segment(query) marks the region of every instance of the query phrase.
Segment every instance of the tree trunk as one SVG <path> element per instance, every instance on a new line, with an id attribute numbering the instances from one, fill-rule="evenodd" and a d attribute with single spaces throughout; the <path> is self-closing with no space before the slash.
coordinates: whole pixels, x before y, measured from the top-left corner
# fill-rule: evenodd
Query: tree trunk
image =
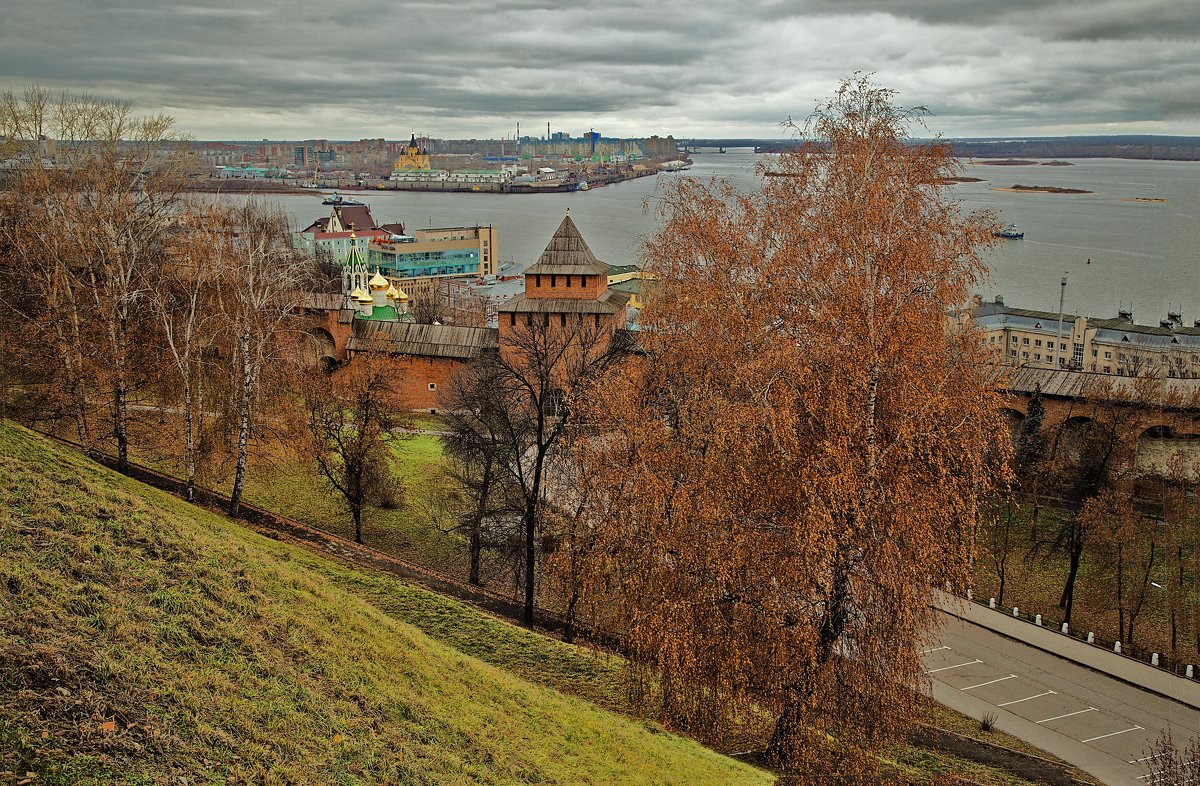
<path id="1" fill-rule="evenodd" d="M 482 586 L 480 575 L 482 543 L 482 529 L 490 493 L 490 488 L 492 481 L 492 467 L 490 461 L 485 463 L 483 476 L 480 485 L 477 509 L 473 518 L 469 534 L 469 555 L 470 559 L 469 578 L 469 583 L 476 586 Z"/>
<path id="2" fill-rule="evenodd" d="M 363 543 L 362 534 L 362 511 L 361 506 L 356 505 L 352 507 L 352 514 L 354 526 L 354 532 L 355 542 L 360 545 Z"/>
<path id="3" fill-rule="evenodd" d="M 127 368 L 127 344 L 125 319 L 121 318 L 118 323 L 115 339 L 116 356 L 113 360 L 115 369 L 113 413 L 114 419 L 114 431 L 117 442 L 117 470 L 124 472 L 128 467 L 127 397 L 128 391 Z"/>
<path id="4" fill-rule="evenodd" d="M 480 575 L 481 551 L 481 541 L 480 522 L 477 517 L 473 523 L 470 531 L 469 538 L 470 565 L 469 570 L 469 583 L 476 586 L 482 586 Z"/>
<path id="5" fill-rule="evenodd" d="M 1126 621 L 1126 615 L 1124 577 L 1123 548 L 1118 544 L 1117 551 L 1117 566 L 1116 585 L 1118 620 L 1118 638 L 1128 644 L 1125 625 Z"/>
<path id="6" fill-rule="evenodd" d="M 237 455 L 234 480 L 229 507 L 229 515 L 236 518 L 239 514 L 247 461 L 252 377 L 249 353 L 249 334 L 244 334 L 238 338 L 243 360 L 241 389 L 239 403 L 239 424 L 237 446 Z"/>
<path id="7" fill-rule="evenodd" d="M 767 747 L 767 761 L 782 770 L 787 771 L 791 770 L 794 764 L 795 741 L 803 730 L 803 717 L 802 702 L 791 698 L 785 706 L 777 720 Z"/>
<path id="8" fill-rule="evenodd" d="M 525 520 L 525 575 L 523 623 L 528 629 L 534 626 L 534 611 L 536 587 L 536 546 L 537 510 L 545 461 L 545 447 L 540 443 L 535 460 L 529 496 L 526 501 Z M 543 430 L 539 424 L 539 436 Z"/>
<path id="9" fill-rule="evenodd" d="M 185 377 L 184 386 L 184 409 L 186 476 L 185 499 L 189 502 L 195 502 L 196 451 L 194 435 L 194 422 L 192 393 L 190 384 Z"/>
<path id="10" fill-rule="evenodd" d="M 1078 522 L 1072 524 L 1069 571 L 1059 606 L 1065 610 L 1064 617 L 1064 623 L 1071 624 L 1075 584 L 1081 559 L 1083 544 Z"/>
<path id="11" fill-rule="evenodd" d="M 527 503 L 524 520 L 525 534 L 525 558 L 523 625 L 528 628 L 533 628 L 534 622 L 535 574 L 536 518 L 536 496 Z"/>

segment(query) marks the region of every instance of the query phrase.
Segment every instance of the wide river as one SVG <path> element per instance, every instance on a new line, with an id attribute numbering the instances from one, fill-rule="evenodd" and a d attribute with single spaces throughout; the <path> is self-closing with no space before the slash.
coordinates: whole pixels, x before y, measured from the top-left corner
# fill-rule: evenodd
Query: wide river
<path id="1" fill-rule="evenodd" d="M 994 209 L 1003 223 L 1013 223 L 1026 233 L 1024 240 L 1004 240 L 988 257 L 992 276 L 978 288 L 983 296 L 1003 295 L 1009 305 L 1057 311 L 1060 277 L 1069 272 L 1065 310 L 1097 316 L 1115 316 L 1119 306 L 1132 304 L 1137 322 L 1155 324 L 1170 310 L 1180 310 L 1188 324 L 1200 318 L 1200 163 L 1087 159 L 1074 159 L 1071 166 L 996 166 L 967 164 L 965 174 L 986 182 L 958 184 L 948 190 L 967 210 Z M 432 194 L 409 192 L 374 192 L 349 194 L 369 203 L 377 221 L 402 221 L 409 227 L 491 224 L 498 228 L 499 259 L 524 267 L 537 257 L 567 208 L 597 257 L 612 264 L 637 263 L 641 241 L 656 230 L 655 198 L 659 191 L 659 178 L 644 178 L 582 192 L 538 195 Z M 755 166 L 760 157 L 743 148 L 722 154 L 706 149 L 688 172 L 660 177 L 727 178 L 745 190 L 756 187 Z M 329 211 L 314 194 L 276 197 L 298 229 Z M 995 191 L 1018 183 L 1086 189 L 1095 193 L 1070 195 Z M 1137 198 L 1166 200 L 1152 203 L 1130 201 Z"/>

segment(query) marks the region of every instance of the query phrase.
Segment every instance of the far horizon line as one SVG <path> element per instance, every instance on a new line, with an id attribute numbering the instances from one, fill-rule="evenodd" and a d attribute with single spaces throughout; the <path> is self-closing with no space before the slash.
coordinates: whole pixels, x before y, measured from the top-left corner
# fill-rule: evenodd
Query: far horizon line
<path id="1" fill-rule="evenodd" d="M 1004 136 L 989 135 L 979 136 L 935 136 L 907 137 L 909 141 L 928 142 L 936 141 L 955 142 L 1008 142 L 1095 139 L 1119 139 L 1142 140 L 1159 139 L 1200 141 L 1200 135 L 1173 134 L 1117 133 L 1113 134 L 1069 134 L 1047 135 L 1023 134 Z M 719 136 L 665 135 L 601 136 L 600 140 L 637 140 L 672 137 L 678 142 L 703 146 L 719 144 L 741 147 L 757 144 L 779 145 L 792 141 L 802 141 L 804 136 L 788 137 Z M 214 142 L 250 144 L 303 141 L 324 141 L 332 143 L 349 143 L 370 140 L 381 140 L 386 143 L 401 143 L 409 141 L 399 137 L 394 138 L 375 136 L 349 137 L 314 136 L 292 137 L 264 137 L 258 138 L 212 137 L 186 140 L 192 142 Z M 517 142 L 511 137 L 463 137 L 416 135 L 417 140 L 436 142 Z M 585 137 L 569 137 L 565 140 L 549 140 L 541 136 L 525 135 L 520 138 L 537 142 L 578 141 Z"/>

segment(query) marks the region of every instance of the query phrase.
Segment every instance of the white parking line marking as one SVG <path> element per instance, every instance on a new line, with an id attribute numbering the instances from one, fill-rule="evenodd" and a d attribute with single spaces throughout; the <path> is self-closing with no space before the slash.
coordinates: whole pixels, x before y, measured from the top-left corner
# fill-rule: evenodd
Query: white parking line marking
<path id="1" fill-rule="evenodd" d="M 974 685 L 962 688 L 959 690 L 966 691 L 997 683 L 1019 677 L 1015 674 L 1010 674 L 1010 675 Z"/>
<path id="2" fill-rule="evenodd" d="M 968 665 L 981 664 L 982 660 L 975 660 L 954 665 L 926 671 L 924 673 L 927 675 L 943 671 L 957 668 Z"/>
<path id="3" fill-rule="evenodd" d="M 1151 759 L 1158 758 L 1163 754 L 1152 754 L 1152 755 L 1129 761 L 1130 764 L 1135 764 L 1147 761 Z"/>
<path id="4" fill-rule="evenodd" d="M 1049 695 L 1057 695 L 1056 691 L 1050 690 L 1020 699 L 1005 702 L 997 704 L 996 706 L 1001 707 L 1023 702 Z"/>
<path id="5" fill-rule="evenodd" d="M 1098 740 L 1138 730 L 1144 730 L 1144 727 L 1136 725 L 1134 727 L 1111 733 L 1098 736 L 1083 740 L 1080 741 L 1085 744 Z"/>
<path id="6" fill-rule="evenodd" d="M 1081 710 L 1052 717 L 1037 721 L 1035 723 L 1040 724 L 1086 713 L 1092 711 L 1098 711 L 1097 708 L 1091 707 L 1089 706 L 1088 708 Z"/>
<path id="7" fill-rule="evenodd" d="M 1154 778 L 1154 773 L 1143 775 L 1138 775 L 1138 780 L 1145 780 L 1148 778 Z M 1180 766 L 1181 769 L 1189 767 L 1196 763 L 1194 760 L 1189 762 L 1183 762 Z M 1145 758 L 1139 758 L 1138 761 L 1142 762 L 1146 761 L 1146 758 L 1158 758 L 1158 756 L 1148 756 Z M 1162 778 L 1162 775 L 1158 774 L 1159 778 Z"/>
<path id="8" fill-rule="evenodd" d="M 949 650 L 952 648 L 948 646 L 940 646 L 932 648 L 923 650 L 922 649 L 921 654 L 924 655 L 943 650 Z"/>

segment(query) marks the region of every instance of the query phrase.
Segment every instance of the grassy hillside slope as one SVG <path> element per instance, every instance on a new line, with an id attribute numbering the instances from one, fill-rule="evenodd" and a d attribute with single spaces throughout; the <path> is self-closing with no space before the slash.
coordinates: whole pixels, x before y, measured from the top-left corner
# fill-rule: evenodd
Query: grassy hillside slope
<path id="1" fill-rule="evenodd" d="M 354 571 L 260 536 L 92 464 L 9 423 L 0 422 L 0 781 L 35 773 L 34 784 L 235 784 L 513 784 L 526 783 L 767 784 L 772 777 L 681 739 L 539 686 L 456 651 L 349 593 L 344 585 Z"/>

